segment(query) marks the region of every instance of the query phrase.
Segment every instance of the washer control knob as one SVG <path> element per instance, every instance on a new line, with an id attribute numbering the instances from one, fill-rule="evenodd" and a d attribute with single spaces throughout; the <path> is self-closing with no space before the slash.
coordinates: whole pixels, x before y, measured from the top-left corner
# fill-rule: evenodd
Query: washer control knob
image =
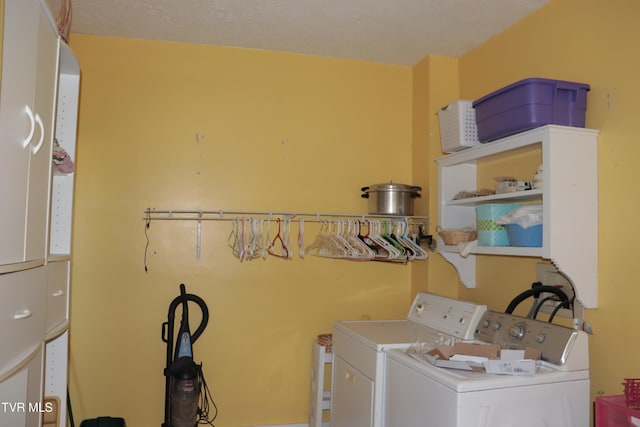
<path id="1" fill-rule="evenodd" d="M 526 330 L 526 326 L 522 323 L 517 323 L 510 328 L 509 332 L 511 337 L 518 340 L 522 339 L 524 337 Z"/>
<path id="2" fill-rule="evenodd" d="M 493 325 L 493 329 L 496 331 L 497 331 L 501 328 L 501 324 L 498 322 L 497 322 Z"/>
<path id="3" fill-rule="evenodd" d="M 483 323 L 483 328 L 487 328 L 489 327 L 491 323 L 490 320 L 486 319 Z"/>
<path id="4" fill-rule="evenodd" d="M 546 337 L 547 336 L 543 333 L 539 333 L 536 338 L 537 343 L 541 344 L 545 341 Z"/>
<path id="5" fill-rule="evenodd" d="M 465 324 L 466 322 L 466 318 L 462 317 L 459 319 L 459 323 L 461 324 Z"/>

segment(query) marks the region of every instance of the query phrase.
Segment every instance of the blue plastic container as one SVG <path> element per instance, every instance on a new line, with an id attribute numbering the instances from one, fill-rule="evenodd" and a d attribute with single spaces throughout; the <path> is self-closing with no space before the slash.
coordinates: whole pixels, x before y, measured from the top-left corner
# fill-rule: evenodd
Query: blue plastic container
<path id="1" fill-rule="evenodd" d="M 542 247 L 542 224 L 532 226 L 525 229 L 518 224 L 506 224 L 505 226 L 510 245 L 512 246 L 527 247 Z"/>
<path id="2" fill-rule="evenodd" d="M 585 127 L 587 92 L 591 89 L 588 84 L 557 80 L 537 78 L 529 78 L 512 84 L 485 96 L 472 103 L 476 113 L 477 135 L 480 142 L 488 142 L 534 128 L 549 124 L 563 125 L 577 127 Z"/>

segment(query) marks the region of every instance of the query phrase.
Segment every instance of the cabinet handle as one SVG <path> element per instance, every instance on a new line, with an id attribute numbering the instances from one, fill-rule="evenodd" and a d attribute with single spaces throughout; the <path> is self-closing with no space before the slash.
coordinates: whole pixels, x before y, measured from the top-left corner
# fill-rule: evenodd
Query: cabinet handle
<path id="1" fill-rule="evenodd" d="M 14 320 L 19 320 L 29 318 L 33 315 L 32 314 L 31 310 L 27 309 L 17 313 L 13 315 Z"/>
<path id="2" fill-rule="evenodd" d="M 352 372 L 348 370 L 345 373 L 345 379 L 352 384 L 355 383 L 356 379 L 355 373 Z"/>
<path id="3" fill-rule="evenodd" d="M 66 295 L 64 290 L 57 290 L 52 293 L 53 298 L 54 297 L 58 297 Z"/>
<path id="4" fill-rule="evenodd" d="M 25 106 L 25 111 L 30 121 L 30 129 L 29 133 L 27 137 L 23 142 L 23 148 L 25 148 L 28 146 L 32 139 L 35 131 L 35 123 L 34 116 L 32 111 L 28 105 Z"/>
<path id="5" fill-rule="evenodd" d="M 40 129 L 40 137 L 37 144 L 32 149 L 33 154 L 37 154 L 38 152 L 41 148 L 43 144 L 44 140 L 44 126 L 41 117 L 36 113 L 35 117 L 35 121 L 38 125 Z"/>

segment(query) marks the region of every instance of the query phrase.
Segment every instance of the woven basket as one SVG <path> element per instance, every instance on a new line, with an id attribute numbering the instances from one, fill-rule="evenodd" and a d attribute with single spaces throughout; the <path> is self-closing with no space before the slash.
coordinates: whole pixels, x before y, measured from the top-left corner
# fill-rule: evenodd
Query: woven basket
<path id="1" fill-rule="evenodd" d="M 332 352 L 332 334 L 321 334 L 319 335 L 318 336 L 318 342 L 320 345 L 325 347 L 325 352 L 329 353 Z"/>
<path id="2" fill-rule="evenodd" d="M 455 245 L 469 242 L 477 239 L 477 231 L 469 229 L 445 230 L 439 227 L 437 227 L 438 236 L 439 235 L 443 241 L 445 245 Z"/>

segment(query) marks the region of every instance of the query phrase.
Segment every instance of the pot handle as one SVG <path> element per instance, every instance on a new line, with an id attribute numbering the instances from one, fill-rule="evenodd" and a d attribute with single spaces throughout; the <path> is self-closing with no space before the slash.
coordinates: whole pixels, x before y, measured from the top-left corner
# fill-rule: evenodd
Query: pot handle
<path id="1" fill-rule="evenodd" d="M 361 191 L 366 192 L 360 196 L 363 198 L 369 198 L 369 193 L 366 191 L 368 191 L 370 187 L 366 186 L 368 187 L 363 187 L 362 186 Z"/>
<path id="2" fill-rule="evenodd" d="M 417 193 L 417 191 L 422 191 L 422 188 L 419 186 L 413 186 L 412 185 L 411 190 L 416 191 L 416 193 L 414 193 L 412 194 L 412 198 L 420 198 L 421 196 L 421 194 Z"/>

